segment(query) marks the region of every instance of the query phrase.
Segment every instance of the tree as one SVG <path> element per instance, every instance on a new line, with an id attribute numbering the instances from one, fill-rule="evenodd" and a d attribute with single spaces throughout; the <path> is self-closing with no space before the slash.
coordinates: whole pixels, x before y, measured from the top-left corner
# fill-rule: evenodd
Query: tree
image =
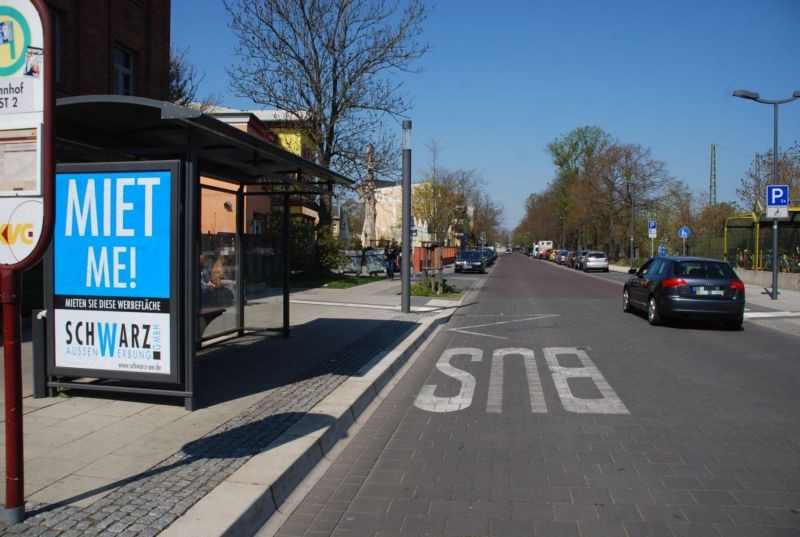
<path id="1" fill-rule="evenodd" d="M 427 51 L 428 45 L 418 42 L 429 8 L 420 0 L 409 0 L 402 9 L 400 0 L 222 0 L 230 18 L 229 25 L 238 37 L 236 52 L 240 62 L 228 70 L 234 91 L 256 103 L 288 112 L 298 123 L 301 130 L 312 142 L 318 163 L 350 176 L 362 174 L 365 148 L 372 142 L 377 163 L 384 155 L 394 155 L 386 164 L 390 169 L 399 152 L 387 150 L 395 144 L 391 135 L 381 135 L 386 117 L 400 118 L 411 108 L 397 72 L 414 72 L 413 63 Z M 320 196 L 320 218 L 324 223 L 330 219 L 329 200 Z"/>
<path id="2" fill-rule="evenodd" d="M 757 200 L 764 206 L 766 199 L 766 185 L 773 183 L 772 172 L 773 163 L 772 150 L 762 154 L 757 154 L 745 176 L 740 179 L 741 186 L 736 192 L 747 210 L 752 209 Z M 778 184 L 789 184 L 789 197 L 793 200 L 800 200 L 800 145 L 796 143 L 782 156 L 779 151 L 778 168 Z"/>
<path id="3" fill-rule="evenodd" d="M 198 102 L 197 93 L 200 84 L 206 76 L 198 71 L 195 65 L 188 61 L 189 48 L 178 49 L 171 47 L 169 65 L 169 83 L 167 101 L 183 106 L 194 108 L 205 111 L 216 105 L 219 99 L 215 95 L 210 95 Z"/>

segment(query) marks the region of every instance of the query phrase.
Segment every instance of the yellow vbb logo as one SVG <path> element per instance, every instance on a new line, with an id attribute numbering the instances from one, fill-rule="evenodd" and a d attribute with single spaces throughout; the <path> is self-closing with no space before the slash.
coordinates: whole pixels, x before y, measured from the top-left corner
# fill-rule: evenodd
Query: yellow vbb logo
<path id="1" fill-rule="evenodd" d="M 0 6 L 0 76 L 13 76 L 23 68 L 26 58 L 26 53 L 31 41 L 31 35 L 30 28 L 24 16 L 17 10 L 9 6 Z"/>
<path id="2" fill-rule="evenodd" d="M 34 227 L 32 223 L 25 223 L 17 224 L 9 223 L 0 225 L 0 244 L 9 245 L 20 243 L 27 245 L 33 244 L 34 240 Z"/>

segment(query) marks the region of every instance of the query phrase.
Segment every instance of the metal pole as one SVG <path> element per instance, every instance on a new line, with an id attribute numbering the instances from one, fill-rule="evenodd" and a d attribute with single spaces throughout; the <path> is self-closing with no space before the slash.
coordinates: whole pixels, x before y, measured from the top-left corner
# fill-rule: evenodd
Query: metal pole
<path id="1" fill-rule="evenodd" d="M 289 241 L 290 229 L 290 206 L 289 199 L 290 195 L 287 191 L 283 196 L 282 233 L 281 246 L 283 257 L 282 277 L 283 281 L 283 324 L 282 333 L 284 339 L 290 337 L 290 245 Z"/>
<path id="2" fill-rule="evenodd" d="M 22 521 L 25 517 L 24 498 L 23 428 L 21 354 L 20 331 L 20 272 L 6 266 L 0 271 L 0 302 L 2 302 L 4 351 L 5 424 L 6 446 L 6 498 L 4 519 L 14 524 Z"/>
<path id="3" fill-rule="evenodd" d="M 404 252 L 401 258 L 401 312 L 410 313 L 410 276 L 411 258 L 413 251 L 411 240 L 411 162 L 410 134 L 412 123 L 409 119 L 402 122 L 403 134 L 402 186 L 402 246 Z"/>
<path id="4" fill-rule="evenodd" d="M 630 179 L 629 178 L 627 185 L 630 204 L 630 261 L 631 267 L 633 267 L 634 259 L 634 231 L 633 196 Z"/>
<path id="5" fill-rule="evenodd" d="M 773 255 L 772 278 L 772 300 L 778 300 L 778 218 L 773 218 Z M 778 159 L 777 155 L 778 149 L 778 103 L 773 104 L 774 110 L 774 123 L 773 158 L 773 185 L 778 185 Z"/>

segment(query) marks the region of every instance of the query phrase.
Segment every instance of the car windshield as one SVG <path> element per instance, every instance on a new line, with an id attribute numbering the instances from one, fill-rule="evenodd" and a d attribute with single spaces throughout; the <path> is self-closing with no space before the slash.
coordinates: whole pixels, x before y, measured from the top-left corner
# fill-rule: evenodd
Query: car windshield
<path id="1" fill-rule="evenodd" d="M 602 252 L 591 252 L 587 254 L 588 259 L 589 258 L 606 258 L 606 254 Z"/>
<path id="2" fill-rule="evenodd" d="M 689 261 L 682 261 L 675 263 L 675 276 L 708 278 L 731 278 L 736 277 L 734 271 L 727 263 L 719 261 L 693 260 Z"/>
<path id="3" fill-rule="evenodd" d="M 458 254 L 458 259 L 462 260 L 466 260 L 475 261 L 480 260 L 480 252 L 474 251 L 467 252 L 462 252 Z"/>

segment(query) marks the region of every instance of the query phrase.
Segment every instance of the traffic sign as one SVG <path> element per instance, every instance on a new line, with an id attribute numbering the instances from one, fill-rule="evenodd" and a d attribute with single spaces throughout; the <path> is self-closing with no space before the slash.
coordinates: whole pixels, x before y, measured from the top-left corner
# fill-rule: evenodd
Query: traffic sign
<path id="1" fill-rule="evenodd" d="M 658 255 L 661 256 L 665 256 L 666 254 L 666 245 L 664 244 L 660 244 L 658 248 Z"/>
<path id="2" fill-rule="evenodd" d="M 776 219 L 788 219 L 788 206 L 773 206 L 767 208 L 766 213 L 767 218 Z"/>
<path id="3" fill-rule="evenodd" d="M 686 226 L 682 226 L 678 231 L 679 237 L 683 239 L 685 239 L 689 237 L 691 232 L 690 233 L 690 229 Z"/>
<path id="4" fill-rule="evenodd" d="M 788 185 L 767 185 L 767 207 L 788 207 L 789 203 L 789 192 Z"/>
<path id="5" fill-rule="evenodd" d="M 655 220 L 652 220 L 648 221 L 648 237 L 652 239 L 656 238 L 657 236 L 657 223 Z"/>

